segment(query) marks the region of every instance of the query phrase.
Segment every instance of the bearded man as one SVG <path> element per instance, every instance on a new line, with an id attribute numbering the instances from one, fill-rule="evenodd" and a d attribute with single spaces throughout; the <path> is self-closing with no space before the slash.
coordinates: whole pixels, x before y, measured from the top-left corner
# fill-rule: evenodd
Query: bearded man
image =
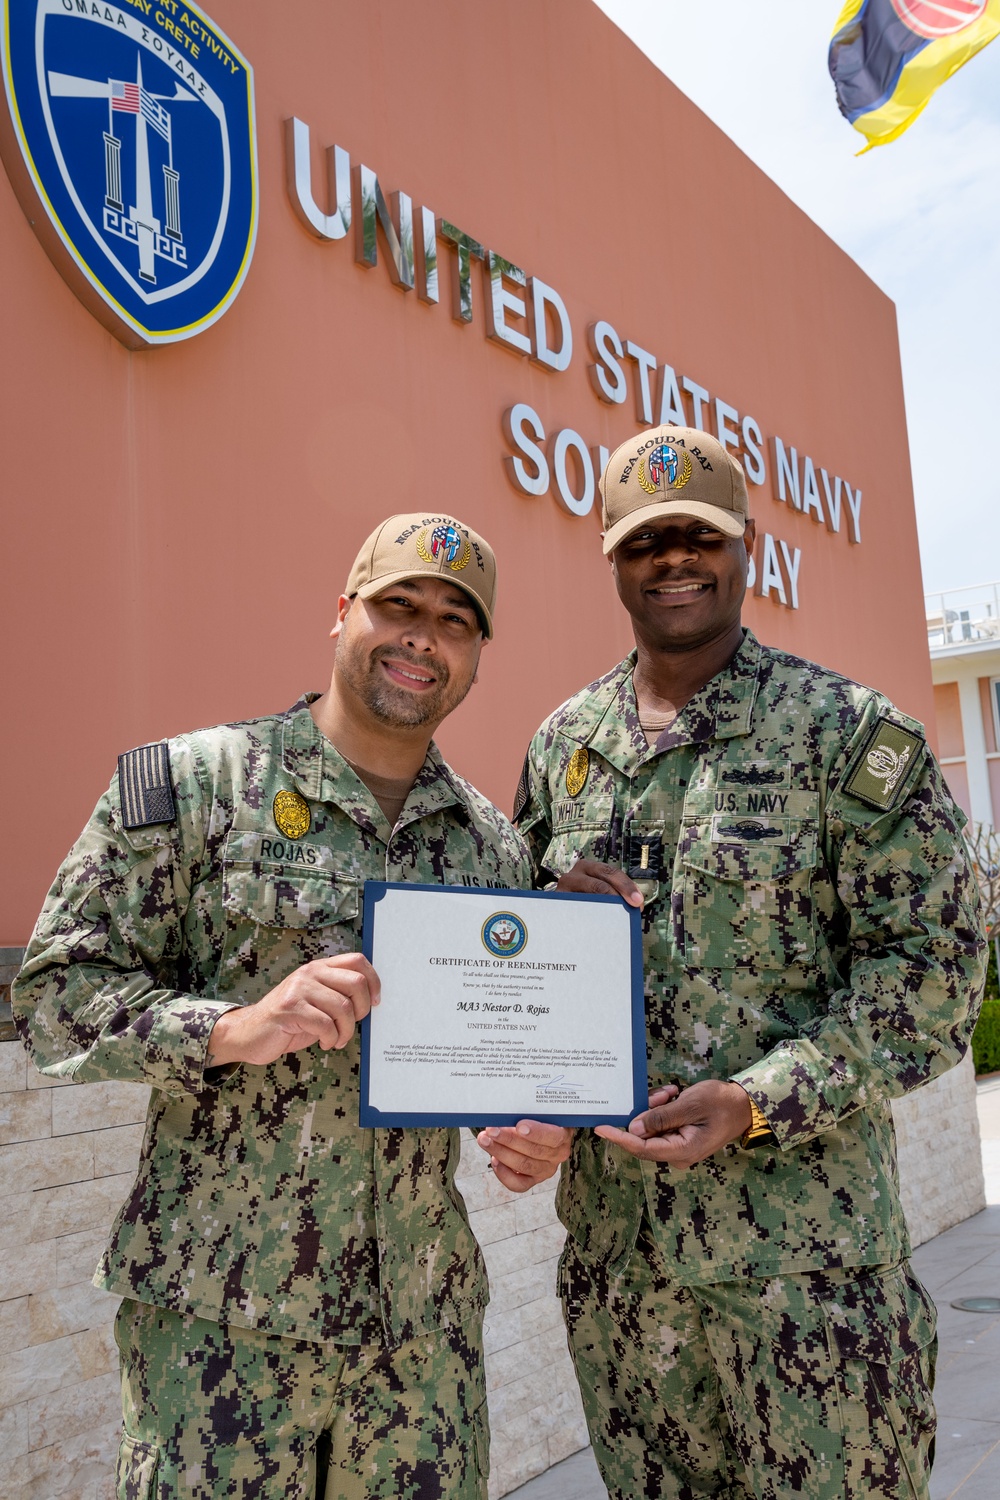
<path id="1" fill-rule="evenodd" d="M 80 1081 L 127 1079 L 153 1085 L 139 1172 L 97 1271 L 96 1284 L 124 1298 L 117 1319 L 125 1422 L 117 1478 L 119 1500 L 205 1500 L 219 1496 L 485 1500 L 489 1450 L 480 1326 L 489 1288 L 455 1181 L 459 1136 L 448 1129 L 360 1130 L 357 1024 L 379 999 L 378 977 L 358 949 L 365 879 L 509 886 L 530 884 L 526 848 L 507 820 L 439 757 L 431 735 L 475 683 L 481 648 L 492 637 L 497 567 L 489 544 L 449 515 L 390 516 L 365 543 L 352 568 L 332 633 L 339 642 L 329 691 L 304 697 L 286 713 L 198 732 L 131 751 L 54 881 L 13 993 L 21 1033 L 43 1072 Z M 567 1131 L 525 1121 L 494 1141 L 494 1171 L 512 1189 L 523 1190 L 552 1174 L 567 1151 Z"/>

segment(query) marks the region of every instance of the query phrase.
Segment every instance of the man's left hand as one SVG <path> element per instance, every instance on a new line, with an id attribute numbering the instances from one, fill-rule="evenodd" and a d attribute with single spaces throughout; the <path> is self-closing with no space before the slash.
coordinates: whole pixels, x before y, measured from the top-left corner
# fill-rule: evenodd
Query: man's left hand
<path id="1" fill-rule="evenodd" d="M 477 1143 L 490 1157 L 494 1174 L 503 1185 L 513 1192 L 524 1192 L 552 1176 L 569 1155 L 573 1132 L 557 1125 L 530 1120 L 523 1120 L 511 1127 L 489 1127 L 478 1134 Z"/>
<path id="2" fill-rule="evenodd" d="M 606 1125 L 597 1127 L 595 1134 L 620 1146 L 634 1156 L 680 1168 L 687 1168 L 711 1156 L 728 1144 L 739 1139 L 751 1124 L 750 1098 L 740 1085 L 723 1080 L 703 1080 L 679 1092 L 673 1085 L 650 1095 L 650 1108 L 631 1121 L 627 1131 Z"/>

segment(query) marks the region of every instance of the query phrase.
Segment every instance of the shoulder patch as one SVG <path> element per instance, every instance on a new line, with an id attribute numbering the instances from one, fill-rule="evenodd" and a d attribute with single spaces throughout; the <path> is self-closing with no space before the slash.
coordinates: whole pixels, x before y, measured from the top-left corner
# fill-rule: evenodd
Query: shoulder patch
<path id="1" fill-rule="evenodd" d="M 512 820 L 516 825 L 525 812 L 530 796 L 529 763 L 530 749 L 525 756 L 515 795 L 512 816 Z"/>
<path id="2" fill-rule="evenodd" d="M 119 784 L 123 823 L 126 831 L 157 824 L 172 823 L 177 819 L 170 777 L 168 746 L 166 741 L 137 747 L 118 758 Z"/>
<path id="3" fill-rule="evenodd" d="M 882 811 L 888 811 L 901 799 L 902 793 L 915 767 L 923 758 L 927 746 L 921 736 L 883 715 L 877 721 L 856 762 L 844 781 L 844 792 L 867 805 Z"/>

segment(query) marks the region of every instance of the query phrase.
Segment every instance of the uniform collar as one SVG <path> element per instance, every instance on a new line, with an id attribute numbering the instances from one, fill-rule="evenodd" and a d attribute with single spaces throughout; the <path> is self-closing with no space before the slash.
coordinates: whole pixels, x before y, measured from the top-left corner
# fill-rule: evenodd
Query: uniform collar
<path id="1" fill-rule="evenodd" d="M 630 775 L 639 763 L 650 755 L 678 746 L 747 735 L 751 730 L 762 652 L 758 641 L 750 630 L 745 628 L 743 641 L 730 663 L 694 695 L 651 751 L 639 722 L 633 683 L 636 655 L 634 651 L 594 687 L 583 703 L 559 726 L 562 734 L 594 750 L 618 769 Z"/>
<path id="2" fill-rule="evenodd" d="M 309 706 L 321 695 L 313 692 L 304 695 L 284 714 L 282 730 L 282 764 L 295 786 L 307 800 L 333 802 L 360 826 L 387 842 L 391 830 L 375 798 L 344 758 L 321 732 L 312 717 Z M 467 810 L 467 799 L 433 741 L 400 816 L 399 826 L 414 822 L 446 807 L 458 805 Z"/>
<path id="3" fill-rule="evenodd" d="M 761 656 L 761 647 L 751 631 L 745 628 L 743 641 L 729 664 L 696 693 L 657 742 L 657 752 L 685 743 L 700 743 L 715 739 L 724 740 L 750 734 L 753 712 L 758 687 Z"/>

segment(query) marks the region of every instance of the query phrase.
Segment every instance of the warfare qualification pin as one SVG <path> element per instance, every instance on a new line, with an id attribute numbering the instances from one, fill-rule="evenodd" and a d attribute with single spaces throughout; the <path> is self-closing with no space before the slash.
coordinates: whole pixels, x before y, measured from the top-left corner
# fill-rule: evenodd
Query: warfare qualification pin
<path id="1" fill-rule="evenodd" d="M 578 796 L 583 789 L 587 779 L 589 768 L 589 753 L 586 747 L 578 747 L 573 753 L 567 766 L 565 779 L 566 789 L 570 797 L 574 798 Z"/>
<path id="2" fill-rule="evenodd" d="M 299 793 L 287 790 L 279 790 L 275 796 L 273 804 L 273 816 L 278 829 L 289 839 L 300 839 L 308 832 L 311 824 L 311 816 L 308 804 Z"/>

